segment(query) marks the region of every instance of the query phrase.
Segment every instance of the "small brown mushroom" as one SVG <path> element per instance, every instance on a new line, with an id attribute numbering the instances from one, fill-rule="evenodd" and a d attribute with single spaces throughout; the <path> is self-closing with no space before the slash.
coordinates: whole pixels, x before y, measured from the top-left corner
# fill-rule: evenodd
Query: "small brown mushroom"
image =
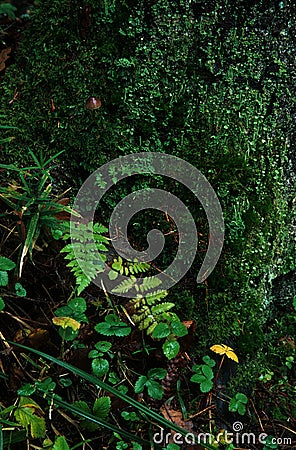
<path id="1" fill-rule="evenodd" d="M 101 107 L 101 100 L 99 98 L 95 97 L 89 97 L 86 102 L 85 107 L 88 109 L 93 110 L 97 109 Z"/>

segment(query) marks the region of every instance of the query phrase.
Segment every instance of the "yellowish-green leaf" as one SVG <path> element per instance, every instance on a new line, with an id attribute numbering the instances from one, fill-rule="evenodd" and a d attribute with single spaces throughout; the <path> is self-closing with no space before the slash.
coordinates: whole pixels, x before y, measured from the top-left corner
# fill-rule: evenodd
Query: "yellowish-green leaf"
<path id="1" fill-rule="evenodd" d="M 80 327 L 81 325 L 79 322 L 72 318 L 68 317 L 54 317 L 52 320 L 52 321 L 55 325 L 59 326 L 64 329 L 65 329 L 68 327 L 72 329 L 73 331 L 77 331 Z"/>
<path id="2" fill-rule="evenodd" d="M 26 397 L 20 397 L 19 404 L 14 413 L 15 418 L 18 423 L 25 428 L 28 433 L 30 429 L 31 438 L 45 438 L 46 426 L 45 421 L 43 417 L 44 413 L 40 407 L 36 402 L 30 398 Z"/>
<path id="3" fill-rule="evenodd" d="M 64 436 L 58 436 L 55 441 L 53 448 L 53 450 L 70 450 L 70 448 L 67 443 L 67 442 Z"/>

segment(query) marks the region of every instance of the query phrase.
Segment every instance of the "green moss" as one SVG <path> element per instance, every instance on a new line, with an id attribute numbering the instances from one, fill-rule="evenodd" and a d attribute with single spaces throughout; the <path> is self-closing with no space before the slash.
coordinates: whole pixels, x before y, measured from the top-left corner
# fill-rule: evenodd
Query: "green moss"
<path id="1" fill-rule="evenodd" d="M 287 191 L 284 180 L 287 163 L 287 150 L 285 142 L 285 126 L 292 119 L 288 115 L 284 123 L 280 100 L 284 95 L 288 103 L 286 86 L 290 81 L 285 59 L 280 56 L 279 47 L 293 40 L 294 32 L 287 22 L 285 43 L 274 36 L 271 27 L 267 27 L 266 34 L 258 31 L 257 16 L 264 6 L 260 3 L 252 9 L 239 1 L 235 7 L 228 1 L 221 10 L 217 4 L 201 8 L 199 12 L 188 2 L 152 1 L 89 2 L 92 7 L 92 21 L 84 36 L 81 21 L 81 2 L 77 0 L 55 1 L 39 4 L 32 24 L 23 39 L 17 62 L 7 70 L 0 94 L 4 101 L 1 112 L 9 123 L 18 127 L 14 134 L 14 140 L 3 149 L 6 160 L 26 163 L 27 148 L 50 155 L 64 149 L 63 162 L 78 187 L 89 172 L 118 156 L 140 151 L 167 152 L 181 157 L 195 165 L 209 180 L 218 193 L 225 216 L 226 236 L 224 251 L 215 271 L 208 280 L 207 306 L 199 304 L 198 294 L 195 299 L 197 306 L 195 313 L 201 328 L 206 330 L 203 339 L 204 345 L 233 336 L 243 336 L 243 327 L 246 322 L 249 334 L 264 322 L 265 316 L 262 308 L 269 279 L 290 268 L 296 251 L 288 236 L 290 217 L 289 205 L 294 194 Z M 190 200 L 185 190 L 170 190 L 189 203 L 203 239 L 207 243 L 207 224 L 200 214 L 200 207 Z M 95 111 L 86 110 L 85 103 L 89 96 L 100 97 L 103 106 Z M 100 211 L 100 216 L 106 220 L 118 194 L 112 194 Z M 249 353 L 246 337 L 241 337 L 240 351 Z M 129 187 L 123 184 L 117 191 L 121 199 Z M 232 25 L 226 29 L 223 24 L 230 14 L 233 19 Z M 9 104 L 17 87 L 19 95 L 13 103 Z M 200 252 L 198 265 L 205 253 Z M 275 69 L 271 73 L 269 68 L 272 63 Z"/>

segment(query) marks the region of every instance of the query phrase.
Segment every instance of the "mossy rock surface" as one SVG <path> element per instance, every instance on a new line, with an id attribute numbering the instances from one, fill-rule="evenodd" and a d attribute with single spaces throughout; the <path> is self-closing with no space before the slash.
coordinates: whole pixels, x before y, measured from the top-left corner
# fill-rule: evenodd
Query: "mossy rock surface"
<path id="1" fill-rule="evenodd" d="M 209 180 L 217 192 L 225 215 L 226 231 L 225 250 L 215 271 L 210 278 L 206 302 L 212 306 L 209 314 L 203 301 L 197 300 L 196 315 L 202 325 L 207 316 L 207 330 L 204 341 L 229 338 L 230 333 L 239 336 L 243 331 L 238 323 L 254 323 L 256 327 L 265 323 L 264 300 L 271 278 L 294 269 L 295 247 L 289 236 L 293 193 L 286 181 L 292 177 L 286 138 L 287 124 L 292 123 L 293 111 L 285 106 L 292 100 L 286 86 L 292 86 L 291 71 L 287 63 L 289 46 L 294 45 L 294 33 L 286 18 L 286 12 L 272 6 L 264 10 L 264 1 L 252 6 L 240 1 L 235 7 L 228 1 L 223 10 L 213 2 L 203 6 L 197 2 L 143 1 L 89 2 L 91 12 L 78 0 L 41 2 L 23 39 L 16 64 L 8 68 L 0 93 L 2 99 L 1 114 L 18 129 L 13 132 L 13 139 L 2 151 L 8 162 L 28 163 L 27 148 L 48 156 L 65 149 L 60 164 L 69 174 L 77 188 L 89 172 L 118 156 L 141 151 L 167 152 L 183 158 L 198 168 Z M 127 187 L 122 187 L 100 213 L 106 220 L 114 202 L 124 196 Z M 198 206 L 192 209 L 203 236 L 207 236 L 207 226 Z M 101 107 L 95 110 L 86 109 L 86 101 L 91 96 L 101 99 Z M 185 203 L 192 204 L 188 193 L 180 188 L 178 195 L 183 197 Z M 279 34 L 274 31 L 274 15 L 281 21 Z M 17 88 L 19 97 L 9 104 Z M 162 187 L 172 187 L 168 181 L 163 181 Z"/>

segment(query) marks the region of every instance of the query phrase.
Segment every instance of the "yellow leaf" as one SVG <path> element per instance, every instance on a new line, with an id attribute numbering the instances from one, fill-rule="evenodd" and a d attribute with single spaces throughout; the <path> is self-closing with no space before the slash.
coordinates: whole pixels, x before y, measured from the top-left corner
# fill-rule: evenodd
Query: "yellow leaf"
<path id="1" fill-rule="evenodd" d="M 54 317 L 52 320 L 52 322 L 56 325 L 61 327 L 64 329 L 68 327 L 72 329 L 73 331 L 77 331 L 80 327 L 81 324 L 79 322 L 72 318 L 68 317 Z"/>
<path id="2" fill-rule="evenodd" d="M 238 363 L 238 358 L 237 356 L 231 347 L 229 347 L 224 344 L 218 344 L 216 345 L 212 345 L 214 346 L 210 347 L 210 350 L 221 355 L 225 355 L 229 358 L 233 360 Z"/>

